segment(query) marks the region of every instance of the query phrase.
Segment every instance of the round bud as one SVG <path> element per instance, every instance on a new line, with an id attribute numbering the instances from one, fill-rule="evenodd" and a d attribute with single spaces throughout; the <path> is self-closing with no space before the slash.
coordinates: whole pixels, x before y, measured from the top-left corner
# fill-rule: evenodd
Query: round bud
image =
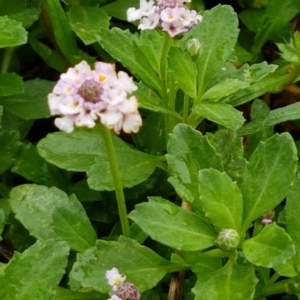
<path id="1" fill-rule="evenodd" d="M 240 242 L 240 237 L 236 230 L 232 229 L 223 229 L 219 234 L 217 240 L 217 244 L 219 247 L 221 249 L 225 251 L 232 251 L 236 250 Z"/>
<path id="2" fill-rule="evenodd" d="M 200 53 L 200 49 L 202 45 L 201 45 L 200 41 L 196 38 L 192 38 L 188 40 L 185 45 L 185 48 L 192 59 L 193 61 L 197 61 L 198 58 Z"/>

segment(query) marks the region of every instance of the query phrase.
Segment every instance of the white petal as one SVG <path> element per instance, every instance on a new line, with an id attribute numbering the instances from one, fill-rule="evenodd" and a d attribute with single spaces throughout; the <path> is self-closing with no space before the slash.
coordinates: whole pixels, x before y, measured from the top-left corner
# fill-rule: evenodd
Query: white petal
<path id="1" fill-rule="evenodd" d="M 139 113 L 134 113 L 136 114 L 129 114 L 125 116 L 123 124 L 123 131 L 126 133 L 130 133 L 134 132 L 134 133 L 138 132 L 140 128 L 142 125 L 142 119 Z"/>
<path id="2" fill-rule="evenodd" d="M 127 10 L 127 20 L 130 22 L 138 20 L 141 18 L 140 10 L 133 7 L 132 7 Z"/>
<path id="3" fill-rule="evenodd" d="M 72 116 L 67 116 L 60 118 L 56 118 L 54 122 L 56 126 L 57 127 L 61 130 L 66 132 L 67 133 L 71 133 L 74 129 L 74 117 Z"/>

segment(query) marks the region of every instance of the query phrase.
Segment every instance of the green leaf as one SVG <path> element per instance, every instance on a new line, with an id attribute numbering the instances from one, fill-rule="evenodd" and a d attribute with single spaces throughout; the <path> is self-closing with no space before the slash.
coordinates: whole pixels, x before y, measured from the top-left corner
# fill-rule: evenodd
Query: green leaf
<path id="1" fill-rule="evenodd" d="M 286 233 L 284 229 L 276 225 L 276 223 L 272 223 L 272 224 L 265 226 L 259 234 L 252 238 L 247 240 L 243 244 L 243 252 L 247 260 L 256 265 L 265 267 L 270 268 L 283 264 L 290 258 L 295 255 L 295 246 L 292 241 L 291 237 Z"/>
<path id="2" fill-rule="evenodd" d="M 56 288 L 65 272 L 64 270 L 67 264 L 67 258 L 69 254 L 69 248 L 65 242 L 52 240 L 48 240 L 44 242 L 38 241 L 32 246 L 22 253 L 15 253 L 12 259 L 6 267 L 3 274 L 0 273 L 1 286 L 0 293 L 0 298 L 4 300 L 21 300 L 32 299 L 47 300 L 52 297 Z"/>
<path id="3" fill-rule="evenodd" d="M 207 136 L 203 136 L 200 132 L 185 124 L 178 124 L 174 129 L 172 134 L 170 136 L 166 155 L 170 177 L 168 180 L 173 186 L 180 197 L 186 201 L 192 204 L 199 198 L 198 187 L 198 174 L 199 170 L 207 168 L 214 168 L 223 171 L 223 167 L 220 154 L 219 154 L 209 141 Z"/>
<path id="4" fill-rule="evenodd" d="M 274 125 L 290 120 L 295 120 L 300 119 L 300 103 L 297 102 L 284 107 L 275 109 L 271 111 L 270 112 L 270 113 L 262 117 L 256 119 L 239 129 L 238 133 L 240 134 L 238 135 L 249 135 L 267 128 Z"/>
<path id="5" fill-rule="evenodd" d="M 224 170 L 232 179 L 234 181 L 240 182 L 243 171 L 246 165 L 246 161 L 244 157 L 243 158 L 244 152 L 243 138 L 237 136 L 236 132 L 225 129 L 222 129 L 213 134 L 209 133 L 205 134 L 208 136 L 209 140 L 213 146 L 221 156 L 223 167 L 224 165 Z"/>
<path id="6" fill-rule="evenodd" d="M 184 93 L 195 99 L 197 98 L 197 87 L 196 83 L 197 75 L 195 65 L 190 56 L 183 50 L 181 48 L 171 47 L 168 54 L 168 67 L 174 78 L 175 82 L 177 82 L 179 87 L 183 90 Z"/>
<path id="7" fill-rule="evenodd" d="M 236 264 L 233 260 L 229 260 L 229 262 L 223 267 L 213 272 L 206 273 L 200 274 L 195 286 L 192 290 L 195 295 L 195 300 L 222 300 L 226 299 L 245 300 L 252 300 L 254 296 L 255 290 L 255 286 L 258 281 L 255 276 L 253 267 L 249 266 L 240 266 Z"/>
<path id="8" fill-rule="evenodd" d="M 4 173 L 5 171 L 11 167 L 16 156 L 20 148 L 21 143 L 19 141 L 20 137 L 18 131 L 14 130 L 10 131 L 7 130 L 0 132 L 0 174 Z"/>
<path id="9" fill-rule="evenodd" d="M 221 125 L 234 131 L 240 128 L 243 124 L 245 120 L 243 116 L 243 113 L 237 110 L 229 104 L 221 103 L 202 103 L 195 106 L 194 111 L 200 116 L 206 118 L 211 121 Z"/>
<path id="10" fill-rule="evenodd" d="M 55 187 L 49 188 L 32 184 L 32 185 L 27 184 L 13 188 L 10 197 L 11 206 L 17 218 L 31 234 L 38 239 L 43 241 L 52 238 L 59 238 L 66 241 L 72 249 L 79 251 L 83 251 L 94 245 L 96 239 L 96 235 L 82 206 L 75 196 L 68 197 L 65 193 Z"/>
<path id="11" fill-rule="evenodd" d="M 56 51 L 50 48 L 50 47 L 34 38 L 33 35 L 29 34 L 28 41 L 30 45 L 33 49 L 47 64 L 48 65 L 61 73 L 65 72 L 67 70 L 69 66 L 66 60 Z"/>
<path id="12" fill-rule="evenodd" d="M 297 276 L 296 266 L 294 257 L 293 257 L 289 259 L 284 263 L 277 266 L 273 267 L 274 269 L 279 275 L 287 277 L 293 277 Z"/>
<path id="13" fill-rule="evenodd" d="M 160 197 L 149 197 L 149 202 L 136 205 L 135 210 L 130 213 L 129 218 L 133 220 L 139 227 L 153 239 L 161 243 L 178 250 L 189 251 L 195 251 L 204 249 L 213 246 L 217 237 L 216 233 L 212 226 L 203 218 L 194 213 L 181 208 Z"/>
<path id="14" fill-rule="evenodd" d="M 1 208 L 0 210 L 0 241 L 2 241 L 2 237 L 1 235 L 3 231 L 5 223 L 5 214 L 3 210 Z"/>
<path id="15" fill-rule="evenodd" d="M 208 99 L 212 100 L 217 101 L 241 90 L 246 88 L 250 86 L 247 82 L 235 79 L 227 79 L 225 80 L 220 82 L 205 92 L 201 99 L 202 101 Z"/>
<path id="16" fill-rule="evenodd" d="M 79 63 L 80 59 L 77 52 L 78 50 L 75 35 L 70 26 L 70 24 L 64 11 L 59 0 L 43 0 L 44 7 L 47 12 L 51 22 L 53 29 L 54 36 L 58 46 L 64 55 L 66 59 L 73 64 Z"/>
<path id="17" fill-rule="evenodd" d="M 285 133 L 281 135 L 277 134 L 268 139 L 266 142 L 261 142 L 252 155 L 246 168 L 243 175 L 243 181 L 240 187 L 244 200 L 244 217 L 243 228 L 247 229 L 250 222 L 261 216 L 266 212 L 272 209 L 280 203 L 285 197 L 290 187 L 294 180 L 298 161 L 296 148 L 292 138 L 289 134 Z"/>
<path id="18" fill-rule="evenodd" d="M 119 169 L 122 182 L 124 188 L 130 188 L 146 180 L 154 171 L 158 162 L 162 160 L 162 157 L 152 155 L 133 149 L 129 146 L 120 140 L 118 148 L 116 150 Z M 95 159 L 95 163 L 87 173 L 89 186 L 94 190 L 107 191 L 111 191 L 115 190 L 115 185 L 110 165 L 108 159 L 106 151 L 102 151 Z"/>
<path id="19" fill-rule="evenodd" d="M 259 30 L 260 25 L 265 12 L 265 9 L 257 8 L 250 8 L 243 10 L 239 15 L 239 17 L 246 27 L 251 31 L 257 33 Z"/>
<path id="20" fill-rule="evenodd" d="M 74 292 L 68 289 L 62 288 L 63 287 L 58 287 L 56 291 L 55 296 L 50 300 L 97 300 L 101 299 L 98 297 L 100 297 L 99 293 L 91 291 Z"/>
<path id="21" fill-rule="evenodd" d="M 24 92 L 19 94 L 14 95 L 0 98 L 0 104 L 4 106 L 5 110 L 6 110 L 13 114 L 26 120 L 46 118 L 50 117 L 50 112 L 47 101 L 47 95 L 53 90 L 54 83 L 45 80 L 35 79 L 33 80 L 29 80 L 24 83 Z"/>
<path id="22" fill-rule="evenodd" d="M 139 8 L 139 0 L 125 0 L 127 1 L 122 0 L 118 0 L 111 3 L 110 4 L 100 7 L 103 9 L 111 16 L 121 20 L 127 21 L 127 15 L 126 13 L 128 8 L 132 7 Z"/>
<path id="23" fill-rule="evenodd" d="M 239 30 L 238 29 L 238 19 L 236 14 L 233 10 L 231 6 L 225 5 L 224 6 L 218 5 L 212 9 L 204 12 L 203 17 L 203 21 L 186 33 L 184 40 L 188 40 L 191 37 L 196 38 L 201 42 L 202 46 L 200 56 L 197 62 L 197 67 L 199 78 L 199 89 L 198 93 L 201 97 L 204 93 L 209 82 L 212 78 L 220 69 L 226 61 L 229 58 L 236 43 Z"/>
<path id="24" fill-rule="evenodd" d="M 156 285 L 163 277 L 168 272 L 175 270 L 179 266 L 164 259 L 150 249 L 137 243 L 136 241 L 123 237 L 118 241 L 110 241 L 98 240 L 95 247 L 89 249 L 85 252 L 81 254 L 77 254 L 77 260 L 73 266 L 70 275 L 70 283 L 71 289 L 87 288 L 91 288 L 101 293 L 107 293 L 112 290 L 105 277 L 106 271 L 116 267 L 121 273 L 126 275 L 127 281 L 133 283 L 140 293 L 141 292 L 150 289 Z"/>
<path id="25" fill-rule="evenodd" d="M 26 28 L 30 27 L 36 20 L 38 20 L 42 8 L 42 4 L 41 1 L 37 0 L 25 0 L 27 1 L 13 0 L 8 1 L 6 0 L 0 0 L 0 6 L 1 8 L 0 15 L 4 16 L 6 15 L 10 18 L 15 20 L 21 22 L 23 27 Z"/>
<path id="26" fill-rule="evenodd" d="M 240 232 L 242 222 L 243 204 L 243 200 L 242 195 L 236 183 L 232 181 L 230 177 L 224 172 L 223 173 L 214 169 L 205 169 L 199 171 L 199 179 L 198 183 L 199 189 L 199 206 L 204 207 L 205 215 L 210 220 L 212 224 L 220 230 L 224 228 L 233 229 Z"/>
<path id="27" fill-rule="evenodd" d="M 280 51 L 280 54 L 281 56 L 285 61 L 297 64 L 299 63 L 299 55 L 297 50 L 293 43 L 287 44 L 276 43 L 277 46 Z"/>
<path id="28" fill-rule="evenodd" d="M 22 78 L 14 73 L 6 73 L 4 74 L 0 74 L 0 96 L 5 96 L 22 93 L 24 89 L 23 84 Z"/>
<path id="29" fill-rule="evenodd" d="M 138 88 L 138 90 L 134 92 L 134 94 L 137 98 L 138 99 L 139 107 L 153 111 L 162 113 L 174 116 L 175 117 L 180 120 L 183 120 L 182 116 L 177 113 L 177 112 L 170 109 L 167 104 L 163 102 L 162 98 L 140 81 Z"/>
<path id="30" fill-rule="evenodd" d="M 298 14 L 298 9 L 296 1 L 292 0 L 280 1 L 282 0 L 273 0 L 268 3 L 256 36 L 254 42 L 252 49 L 253 54 L 255 55 L 259 54 L 263 45 L 269 40 L 275 40 L 282 39 L 283 31 L 284 29 L 288 33 L 290 21 Z"/>
<path id="31" fill-rule="evenodd" d="M 0 16 L 0 48 L 13 47 L 24 44 L 27 42 L 27 34 L 26 30 L 22 27 L 22 23 L 8 18 L 7 16 Z"/>
<path id="32" fill-rule="evenodd" d="M 102 28 L 100 32 L 99 38 L 99 42 L 103 49 L 109 53 L 112 57 L 120 62 L 124 66 L 136 77 L 142 80 L 146 85 L 155 90 L 159 92 L 161 88 L 160 81 L 158 75 L 145 55 L 140 47 L 140 42 L 137 36 L 129 32 L 129 30 L 124 31 L 116 27 L 110 30 Z"/>
<path id="33" fill-rule="evenodd" d="M 109 28 L 109 19 L 110 19 L 105 10 L 96 7 L 92 7 L 79 5 L 71 6 L 71 7 L 67 14 L 70 21 L 70 27 L 74 30 L 76 34 L 85 44 L 85 45 L 89 45 L 97 41 L 97 36 L 100 32 L 101 28 Z"/>

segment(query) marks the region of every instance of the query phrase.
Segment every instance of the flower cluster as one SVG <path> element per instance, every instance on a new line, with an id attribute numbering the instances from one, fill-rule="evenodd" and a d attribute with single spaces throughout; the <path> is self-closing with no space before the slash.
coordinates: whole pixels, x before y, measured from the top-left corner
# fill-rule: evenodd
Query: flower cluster
<path id="1" fill-rule="evenodd" d="M 67 72 L 61 75 L 59 80 L 55 86 L 52 93 L 48 94 L 48 102 L 50 109 L 52 115 L 60 115 L 61 117 L 55 119 L 55 124 L 59 129 L 69 133 L 73 131 L 74 126 L 91 128 L 95 126 L 97 119 L 99 119 L 103 125 L 119 134 L 122 129 L 125 133 L 137 132 L 142 124 L 142 120 L 138 110 L 138 104 L 137 99 L 133 96 L 127 96 L 137 89 L 131 77 L 122 71 L 116 73 L 113 65 L 101 62 L 97 62 L 93 71 L 86 61 L 82 61 L 73 68 L 69 68 Z"/>
<path id="2" fill-rule="evenodd" d="M 106 271 L 106 277 L 108 281 L 108 284 L 113 287 L 112 288 L 115 293 L 107 300 L 138 300 L 140 299 L 140 295 L 133 284 L 131 283 L 125 283 L 126 277 L 125 275 L 121 275 L 118 269 L 117 268 L 113 268 L 110 270 Z"/>
<path id="3" fill-rule="evenodd" d="M 153 0 L 148 1 L 144 0 L 140 0 L 140 5 L 139 9 L 133 8 L 129 8 L 127 11 L 127 17 L 128 21 L 132 21 L 141 20 L 138 28 L 142 30 L 149 29 L 153 29 L 160 26 L 163 30 L 168 32 L 171 37 L 187 32 L 192 27 L 196 25 L 197 23 L 202 21 L 202 16 L 198 14 L 195 10 L 190 10 L 183 4 L 186 2 L 191 2 L 186 0 L 159 0 L 156 6 Z"/>

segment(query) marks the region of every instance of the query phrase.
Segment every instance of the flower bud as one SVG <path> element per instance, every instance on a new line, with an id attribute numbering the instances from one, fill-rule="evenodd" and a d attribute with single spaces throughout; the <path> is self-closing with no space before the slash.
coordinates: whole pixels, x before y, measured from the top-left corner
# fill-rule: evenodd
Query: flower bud
<path id="1" fill-rule="evenodd" d="M 236 230 L 232 229 L 224 229 L 219 233 L 218 238 L 216 242 L 219 247 L 219 248 L 225 251 L 232 251 L 236 250 L 240 242 L 240 237 Z"/>
<path id="2" fill-rule="evenodd" d="M 197 61 L 198 58 L 200 53 L 200 49 L 202 45 L 201 45 L 200 41 L 196 38 L 192 38 L 188 40 L 185 45 L 185 48 L 192 59 L 193 61 Z"/>
<path id="3" fill-rule="evenodd" d="M 135 284 L 129 283 L 123 283 L 118 289 L 116 295 L 117 296 L 121 299 L 124 300 L 138 300 L 140 299 L 140 295 L 138 291 L 136 289 L 134 285 Z"/>
<path id="4" fill-rule="evenodd" d="M 261 217 L 261 223 L 264 225 L 269 224 L 273 222 L 273 218 L 275 217 L 275 210 L 273 209 L 267 212 L 262 216 Z"/>

